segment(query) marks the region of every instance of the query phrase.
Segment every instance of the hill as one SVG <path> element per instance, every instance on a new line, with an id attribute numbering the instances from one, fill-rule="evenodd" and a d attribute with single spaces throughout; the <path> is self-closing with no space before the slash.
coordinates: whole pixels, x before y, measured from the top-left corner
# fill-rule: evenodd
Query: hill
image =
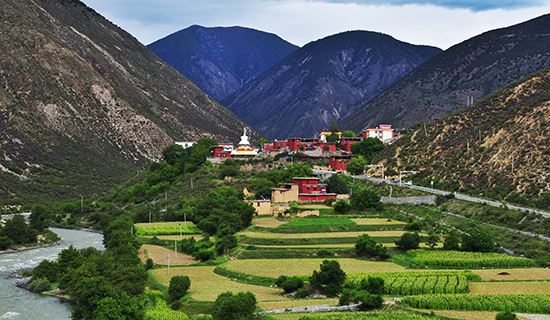
<path id="1" fill-rule="evenodd" d="M 262 72 L 298 48 L 274 34 L 237 26 L 233 27 L 215 27 L 211 28 L 194 25 L 152 43 L 148 47 L 162 59 L 196 84 L 212 97 L 220 101 L 239 89 Z"/>
<path id="2" fill-rule="evenodd" d="M 509 27 L 490 31 L 467 40 L 448 49 L 421 66 L 379 95 L 361 107 L 358 111 L 342 121 L 342 125 L 357 130 L 382 123 L 389 123 L 399 127 L 409 127 L 417 121 L 440 118 L 468 105 L 468 97 L 472 97 L 475 101 L 521 78 L 550 66 L 550 15 L 546 15 Z"/>
<path id="3" fill-rule="evenodd" d="M 175 140 L 194 140 L 204 135 L 222 140 L 237 140 L 244 124 L 228 110 L 211 99 L 194 85 L 160 60 L 134 38 L 77 0 L 56 1 L 52 0 L 28 1 L 5 0 L 0 5 L 0 12 L 3 18 L 0 28 L 0 56 L 2 85 L 0 93 L 0 202 L 20 203 L 29 201 L 63 199 L 76 195 L 99 192 L 135 174 L 136 170 L 148 160 L 157 158 L 163 149 Z"/>
<path id="4" fill-rule="evenodd" d="M 463 189 L 497 198 L 502 198 L 518 203 L 547 209 L 550 205 L 550 145 L 547 140 L 550 133 L 550 68 L 542 72 L 499 91 L 486 99 L 476 104 L 467 111 L 427 125 L 425 131 L 423 125 L 416 126 L 393 145 L 382 152 L 381 156 L 393 168 L 397 167 L 421 171 L 417 178 L 427 181 L 434 179 L 436 184 L 451 189 Z M 441 185 L 440 181 L 448 181 L 447 185 Z"/>
<path id="5" fill-rule="evenodd" d="M 283 138 L 293 136 L 313 136 L 321 130 L 329 127 L 331 123 L 354 112 L 356 108 L 373 97 L 394 82 L 428 59 L 440 52 L 437 48 L 404 43 L 384 34 L 364 31 L 351 31 L 330 36 L 310 43 L 288 56 L 224 101 L 230 109 L 265 135 L 271 138 Z"/>

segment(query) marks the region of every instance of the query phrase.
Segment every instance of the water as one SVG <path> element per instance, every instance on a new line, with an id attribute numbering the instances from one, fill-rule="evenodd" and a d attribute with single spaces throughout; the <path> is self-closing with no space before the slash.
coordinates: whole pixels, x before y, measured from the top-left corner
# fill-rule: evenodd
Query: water
<path id="1" fill-rule="evenodd" d="M 102 238 L 101 234 L 82 231 L 51 228 L 64 242 L 60 245 L 53 247 L 36 249 L 22 252 L 0 255 L 0 320 L 8 319 L 13 320 L 70 320 L 70 310 L 69 305 L 60 302 L 57 298 L 51 297 L 46 297 L 36 294 L 31 293 L 26 290 L 16 287 L 17 280 L 12 278 L 13 273 L 17 270 L 36 266 L 39 262 L 45 259 L 52 260 L 56 258 L 60 251 L 72 245 L 77 248 L 94 247 L 99 249 L 103 249 Z"/>

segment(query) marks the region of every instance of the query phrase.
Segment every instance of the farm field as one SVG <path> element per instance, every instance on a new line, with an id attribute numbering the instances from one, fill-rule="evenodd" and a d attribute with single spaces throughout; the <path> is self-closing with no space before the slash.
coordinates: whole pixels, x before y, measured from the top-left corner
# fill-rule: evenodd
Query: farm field
<path id="1" fill-rule="evenodd" d="M 510 267 L 518 267 L 535 266 L 534 261 L 525 258 L 496 253 L 486 253 L 472 252 L 454 251 L 432 250 L 425 250 L 419 249 L 417 250 L 410 250 L 404 255 L 400 255 L 397 259 L 402 259 L 414 265 L 419 266 L 458 268 L 487 268 Z"/>
<path id="2" fill-rule="evenodd" d="M 476 270 L 472 270 L 481 277 L 483 281 L 495 281 L 518 280 L 550 280 L 550 268 L 517 268 L 512 269 L 496 269 Z"/>
<path id="3" fill-rule="evenodd" d="M 226 269 L 247 274 L 275 278 L 281 275 L 311 275 L 314 270 L 318 270 L 319 266 L 324 259 L 255 259 L 253 260 L 236 260 L 230 261 L 223 265 Z M 391 262 L 383 262 L 363 260 L 343 258 L 338 260 L 343 270 L 347 273 L 380 272 L 394 272 L 407 270 L 403 267 Z"/>
<path id="4" fill-rule="evenodd" d="M 271 217 L 263 217 L 259 218 L 254 218 L 252 222 L 252 224 L 260 227 L 269 228 L 275 228 L 285 223 L 286 223 L 286 221 L 282 221 Z"/>
<path id="5" fill-rule="evenodd" d="M 152 239 L 153 237 L 157 237 L 160 240 L 173 240 L 171 241 L 178 240 L 187 239 L 191 238 L 200 239 L 201 237 L 202 236 L 197 234 L 191 235 L 187 234 L 187 235 L 168 235 L 148 236 L 142 236 L 143 238 Z"/>
<path id="6" fill-rule="evenodd" d="M 439 318 L 427 315 L 419 314 L 411 312 L 397 311 L 375 311 L 371 312 L 343 312 L 321 313 L 311 314 L 311 313 L 276 315 L 275 319 L 288 320 L 438 320 Z"/>
<path id="7" fill-rule="evenodd" d="M 391 224 L 406 225 L 406 223 L 401 221 L 384 218 L 354 218 L 350 220 L 352 221 L 359 225 L 380 225 Z"/>
<path id="8" fill-rule="evenodd" d="M 290 300 L 280 294 L 281 292 L 279 289 L 257 286 L 235 282 L 222 276 L 218 275 L 213 272 L 214 266 L 199 266 L 195 267 L 181 267 L 171 268 L 170 274 L 167 268 L 161 269 L 156 269 L 150 272 L 164 285 L 168 285 L 172 276 L 183 275 L 189 276 L 191 280 L 191 287 L 189 292 L 194 300 L 205 301 L 213 301 L 217 298 L 219 294 L 229 291 L 236 292 L 244 292 L 249 291 L 254 293 L 258 301 L 275 301 Z"/>
<path id="9" fill-rule="evenodd" d="M 495 319 L 497 312 L 487 311 L 467 311 L 445 310 L 436 310 L 435 314 L 454 319 L 467 320 L 480 320 Z M 426 312 L 430 312 L 430 310 L 422 310 Z M 524 318 L 518 317 L 519 320 Z"/>
<path id="10" fill-rule="evenodd" d="M 282 225 L 282 227 L 296 227 L 319 226 L 329 226 L 350 225 L 355 225 L 356 223 L 350 219 L 344 218 L 337 218 L 315 217 L 309 217 L 305 218 L 294 219 Z"/>
<path id="11" fill-rule="evenodd" d="M 320 248 L 354 248 L 355 244 L 352 240 L 348 243 L 323 244 L 316 244 L 294 245 L 255 245 L 255 247 L 260 248 L 282 249 L 289 248 L 307 248 L 311 249 Z M 385 247 L 390 248 L 394 248 L 396 247 L 395 243 L 382 243 Z M 421 243 L 420 246 L 422 248 L 429 248 L 425 243 Z M 436 248 L 440 248 L 444 245 L 442 243 L 438 243 Z"/>
<path id="12" fill-rule="evenodd" d="M 290 299 L 283 301 L 262 301 L 258 303 L 259 307 L 264 310 L 271 310 L 288 308 L 293 307 L 310 306 L 319 305 L 336 306 L 338 303 L 338 299 Z"/>
<path id="13" fill-rule="evenodd" d="M 525 282 L 513 281 L 511 282 L 470 282 L 469 287 L 471 293 L 476 294 L 546 294 L 550 295 L 550 282 L 539 282 L 531 281 Z"/>
<path id="14" fill-rule="evenodd" d="M 136 234 L 144 236 L 163 235 L 179 235 L 180 233 L 185 234 L 197 234 L 201 232 L 192 222 L 180 222 L 176 221 L 174 222 L 166 222 L 144 223 L 139 223 L 135 224 L 136 230 Z"/>
<path id="15" fill-rule="evenodd" d="M 373 237 L 400 237 L 405 231 L 364 231 L 342 232 L 332 232 L 310 233 L 275 233 L 263 232 L 247 231 L 243 231 L 238 234 L 252 238 L 284 239 L 302 239 L 307 238 L 311 239 L 320 238 L 352 238 L 357 237 L 361 235 L 366 234 Z"/>
<path id="16" fill-rule="evenodd" d="M 194 258 L 188 255 L 180 253 L 175 253 L 174 251 L 160 246 L 145 244 L 140 248 L 139 253 L 140 259 L 144 262 L 149 258 L 151 258 L 155 264 L 162 265 L 168 265 L 168 256 L 170 256 L 170 261 L 171 265 L 186 265 L 191 264 L 197 262 Z"/>

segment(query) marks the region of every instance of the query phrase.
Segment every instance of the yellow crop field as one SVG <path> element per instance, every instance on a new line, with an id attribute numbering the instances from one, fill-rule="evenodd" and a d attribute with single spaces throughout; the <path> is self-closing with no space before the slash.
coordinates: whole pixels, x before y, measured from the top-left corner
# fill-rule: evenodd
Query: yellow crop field
<path id="1" fill-rule="evenodd" d="M 355 243 L 344 243 L 342 244 L 323 244 L 301 245 L 256 245 L 254 246 L 258 248 L 273 249 L 297 248 L 309 249 L 324 248 L 350 248 L 354 247 Z"/>
<path id="2" fill-rule="evenodd" d="M 336 238 L 357 237 L 364 234 L 367 234 L 374 237 L 400 237 L 405 231 L 370 231 L 348 232 L 334 232 L 312 233 L 273 233 L 261 232 L 245 231 L 238 234 L 252 238 L 284 239 L 293 239 L 332 238 Z"/>
<path id="3" fill-rule="evenodd" d="M 224 267 L 230 270 L 248 274 L 270 277 L 277 277 L 281 275 L 311 275 L 314 270 L 318 270 L 321 263 L 324 259 L 252 259 L 248 260 L 234 260 L 224 264 Z M 346 258 L 341 259 L 337 259 L 345 273 L 385 272 L 391 272 L 406 271 L 405 267 L 389 262 L 370 261 Z"/>
<path id="4" fill-rule="evenodd" d="M 546 268 L 516 268 L 512 269 L 497 269 L 475 270 L 471 270 L 481 276 L 482 280 L 487 281 L 492 281 L 496 280 L 500 281 L 505 280 L 550 280 L 550 269 Z"/>
<path id="5" fill-rule="evenodd" d="M 260 227 L 271 228 L 275 228 L 287 222 L 285 221 L 277 220 L 277 219 L 269 217 L 263 217 L 261 218 L 254 218 L 252 222 L 252 224 Z"/>
<path id="6" fill-rule="evenodd" d="M 480 320 L 495 319 L 497 312 L 483 311 L 467 311 L 445 310 L 438 310 L 436 311 L 432 311 L 436 313 L 434 314 L 440 315 L 454 319 L 469 320 Z M 432 310 L 423 310 L 428 313 Z"/>
<path id="7" fill-rule="evenodd" d="M 401 221 L 388 219 L 386 218 L 356 218 L 354 219 L 350 219 L 354 222 L 359 225 L 382 225 L 401 224 L 405 224 L 407 223 Z"/>
<path id="8" fill-rule="evenodd" d="M 514 281 L 510 282 L 469 282 L 469 288 L 471 293 L 480 294 L 550 294 L 550 282 L 537 282 L 533 281 L 523 282 Z"/>
<path id="9" fill-rule="evenodd" d="M 230 291 L 233 292 L 244 292 L 249 291 L 253 293 L 258 301 L 289 300 L 280 294 L 282 291 L 278 289 L 251 285 L 235 282 L 225 277 L 219 276 L 213 272 L 214 266 L 198 266 L 196 267 L 183 267 L 171 268 L 170 273 L 167 268 L 161 269 L 156 269 L 152 271 L 153 275 L 163 284 L 168 285 L 172 276 L 181 275 L 189 276 L 191 283 L 190 294 L 195 300 L 204 301 L 213 301 L 222 293 Z"/>
<path id="10" fill-rule="evenodd" d="M 170 261 L 171 265 L 185 265 L 195 263 L 196 261 L 193 257 L 185 254 L 179 253 L 176 254 L 175 251 L 159 246 L 145 244 L 140 248 L 139 253 L 140 259 L 144 262 L 149 258 L 151 258 L 155 264 L 162 265 L 168 265 L 168 258 L 170 255 Z"/>
<path id="11" fill-rule="evenodd" d="M 339 303 L 337 299 L 291 299 L 283 301 L 263 301 L 258 303 L 258 306 L 263 310 L 269 310 L 289 308 L 293 307 L 310 306 L 324 305 L 331 306 L 335 306 Z"/>
<path id="12" fill-rule="evenodd" d="M 164 240 L 179 240 L 192 238 L 192 237 L 196 239 L 197 240 L 201 239 L 203 237 L 200 235 L 181 235 L 183 236 L 177 235 L 160 235 L 155 237 L 159 238 L 157 239 Z M 144 238 L 148 238 L 150 239 L 156 236 L 143 236 Z"/>

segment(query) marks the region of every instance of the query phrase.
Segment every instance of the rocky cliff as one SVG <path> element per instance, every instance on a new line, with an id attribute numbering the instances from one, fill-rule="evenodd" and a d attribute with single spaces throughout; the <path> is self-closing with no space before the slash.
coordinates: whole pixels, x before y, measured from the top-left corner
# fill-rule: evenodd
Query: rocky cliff
<path id="1" fill-rule="evenodd" d="M 273 138 L 283 138 L 293 136 L 312 136 L 336 121 L 354 112 L 358 106 L 367 101 L 425 61 L 440 52 L 438 48 L 413 45 L 399 41 L 387 35 L 364 31 L 353 31 L 334 35 L 308 44 L 282 60 L 226 100 L 225 104 L 238 115 L 268 137 Z"/>
<path id="2" fill-rule="evenodd" d="M 206 135 L 222 140 L 237 140 L 244 124 L 228 110 L 211 99 L 194 85 L 160 60 L 134 38 L 77 0 L 5 0 L 0 3 L 1 22 L 0 27 L 0 198 L 4 202 L 21 202 L 25 200 L 50 200 L 102 191 L 115 183 L 135 174 L 137 167 L 159 156 L 162 149 L 176 140 L 194 140 Z"/>

